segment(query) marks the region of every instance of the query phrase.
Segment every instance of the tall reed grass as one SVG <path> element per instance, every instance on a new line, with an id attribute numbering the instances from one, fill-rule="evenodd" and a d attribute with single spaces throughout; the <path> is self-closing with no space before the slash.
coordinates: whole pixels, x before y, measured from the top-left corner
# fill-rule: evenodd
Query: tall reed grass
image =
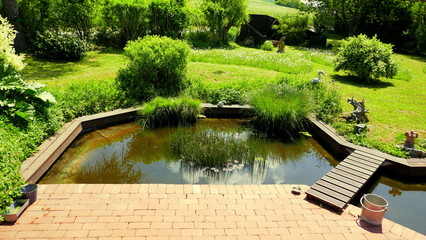
<path id="1" fill-rule="evenodd" d="M 179 98 L 167 98 L 157 97 L 152 100 L 148 102 L 143 105 L 138 113 L 140 117 L 139 123 L 144 127 L 156 127 L 165 126 L 184 125 L 192 123 L 196 121 L 196 117 L 201 111 L 201 101 L 190 98 L 183 97 Z"/>
<path id="2" fill-rule="evenodd" d="M 278 85 L 268 86 L 260 90 L 253 93 L 251 97 L 251 104 L 254 108 L 255 112 L 254 125 L 261 130 L 269 133 L 273 133 L 281 135 L 287 134 L 291 134 L 302 127 L 303 123 L 307 116 L 313 112 L 314 108 L 314 101 L 311 95 L 306 89 L 298 89 L 289 85 L 282 84 Z"/>

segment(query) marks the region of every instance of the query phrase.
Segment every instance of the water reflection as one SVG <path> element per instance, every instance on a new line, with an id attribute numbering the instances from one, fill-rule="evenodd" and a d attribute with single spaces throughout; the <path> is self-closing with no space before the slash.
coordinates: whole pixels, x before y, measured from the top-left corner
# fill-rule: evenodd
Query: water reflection
<path id="1" fill-rule="evenodd" d="M 106 151 L 102 152 L 103 155 L 99 158 L 97 158 L 93 161 L 86 161 L 81 167 L 75 174 L 76 178 L 75 179 L 76 182 L 94 183 L 140 183 L 145 181 L 146 176 L 138 166 L 134 162 L 125 160 L 126 153 L 125 152 L 127 148 L 123 148 L 119 151 L 110 152 Z"/>

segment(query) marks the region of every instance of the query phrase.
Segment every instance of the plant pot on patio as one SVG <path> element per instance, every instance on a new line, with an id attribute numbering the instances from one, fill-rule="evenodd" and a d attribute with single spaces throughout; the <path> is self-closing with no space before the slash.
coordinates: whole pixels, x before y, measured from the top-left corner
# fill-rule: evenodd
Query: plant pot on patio
<path id="1" fill-rule="evenodd" d="M 29 199 L 29 203 L 30 205 L 34 203 L 37 199 L 37 185 L 35 184 L 28 184 L 21 188 L 21 192 L 24 197 L 28 199 Z"/>
<path id="2" fill-rule="evenodd" d="M 18 199 L 16 200 L 15 200 L 9 208 L 9 209 L 6 213 L 2 214 L 5 222 L 16 222 L 25 209 L 29 206 L 29 199 Z"/>

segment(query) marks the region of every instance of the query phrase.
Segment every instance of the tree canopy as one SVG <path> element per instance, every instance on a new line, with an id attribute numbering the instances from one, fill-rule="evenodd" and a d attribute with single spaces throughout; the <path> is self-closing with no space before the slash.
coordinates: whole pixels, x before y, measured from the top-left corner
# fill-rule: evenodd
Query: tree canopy
<path id="1" fill-rule="evenodd" d="M 204 12 L 209 26 L 212 33 L 218 37 L 223 41 L 227 41 L 227 34 L 231 27 L 240 25 L 241 24 L 249 19 L 248 10 L 248 4 L 247 0 L 203 0 L 203 12 Z"/>

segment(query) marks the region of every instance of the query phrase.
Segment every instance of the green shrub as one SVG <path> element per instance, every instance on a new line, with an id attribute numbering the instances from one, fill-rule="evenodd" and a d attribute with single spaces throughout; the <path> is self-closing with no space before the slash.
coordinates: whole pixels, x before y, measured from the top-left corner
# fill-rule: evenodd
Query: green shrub
<path id="1" fill-rule="evenodd" d="M 113 81 L 91 81 L 87 82 L 76 82 L 67 87 L 56 88 L 52 89 L 52 92 L 55 96 L 58 102 L 58 104 L 62 110 L 66 121 L 70 121 L 75 118 L 82 116 L 98 113 L 109 111 L 130 106 L 131 102 L 125 99 L 124 94 L 118 89 Z"/>
<path id="2" fill-rule="evenodd" d="M 23 69 L 25 65 L 23 62 L 23 56 L 15 54 L 15 50 L 13 47 L 15 37 L 17 32 L 14 30 L 12 25 L 4 18 L 0 16 L 0 67 L 7 69 L 15 71 L 19 71 Z"/>
<path id="3" fill-rule="evenodd" d="M 83 58 L 85 54 L 85 45 L 83 41 L 76 37 L 71 35 L 61 34 L 49 31 L 42 33 L 38 33 L 34 45 L 34 52 L 36 55 L 44 58 L 62 60 L 70 60 L 75 61 L 79 60 Z"/>
<path id="4" fill-rule="evenodd" d="M 141 118 L 139 122 L 144 127 L 156 127 L 165 126 L 184 125 L 195 122 L 197 116 L 201 111 L 201 101 L 188 98 L 167 98 L 157 97 L 152 100 L 148 102 L 143 105 L 138 113 Z"/>
<path id="5" fill-rule="evenodd" d="M 260 48 L 263 50 L 268 51 L 272 51 L 274 48 L 273 43 L 270 41 L 265 41 L 261 46 Z"/>
<path id="6" fill-rule="evenodd" d="M 279 20 L 279 25 L 273 25 L 274 29 L 277 29 L 278 32 L 286 37 L 285 42 L 286 44 L 293 45 L 297 45 L 303 43 L 304 43 L 306 34 L 305 32 L 308 26 L 308 23 L 309 19 L 308 15 L 298 15 L 294 16 L 286 15 Z"/>
<path id="7" fill-rule="evenodd" d="M 23 81 L 18 73 L 11 68 L 0 64 L 0 113 L 9 117 L 14 124 L 26 126 L 31 121 L 33 121 L 37 113 L 43 113 L 46 107 L 56 102 L 54 97 L 43 89 L 45 85 L 35 82 L 29 84 Z"/>
<path id="8" fill-rule="evenodd" d="M 335 60 L 335 71 L 345 70 L 355 75 L 363 81 L 370 82 L 372 77 L 376 79 L 380 77 L 392 78 L 392 77 L 396 76 L 398 70 L 398 66 L 393 57 L 392 45 L 383 43 L 375 37 L 371 39 L 365 35 L 361 34 L 355 37 L 350 37 L 346 40 L 343 40 L 342 45 L 339 49 L 339 51 Z"/>
<path id="9" fill-rule="evenodd" d="M 151 36 L 146 36 L 145 38 L 134 41 L 130 41 L 125 48 L 125 55 L 129 60 L 128 65 L 124 68 L 119 70 L 117 78 L 118 86 L 131 98 L 139 101 L 144 100 L 148 100 L 156 96 L 173 96 L 178 94 L 185 86 L 185 77 L 189 51 L 190 48 L 186 42 L 179 40 L 173 40 L 167 37 Z"/>
<path id="10" fill-rule="evenodd" d="M 255 112 L 254 125 L 258 128 L 266 132 L 272 133 L 276 133 L 281 135 L 286 134 L 291 134 L 296 130 L 300 129 L 307 116 L 313 112 L 314 108 L 314 102 L 308 91 L 304 89 L 298 89 L 289 85 L 283 84 L 275 86 L 268 86 L 260 90 L 253 93 L 251 97 L 250 102 L 253 107 Z"/>

